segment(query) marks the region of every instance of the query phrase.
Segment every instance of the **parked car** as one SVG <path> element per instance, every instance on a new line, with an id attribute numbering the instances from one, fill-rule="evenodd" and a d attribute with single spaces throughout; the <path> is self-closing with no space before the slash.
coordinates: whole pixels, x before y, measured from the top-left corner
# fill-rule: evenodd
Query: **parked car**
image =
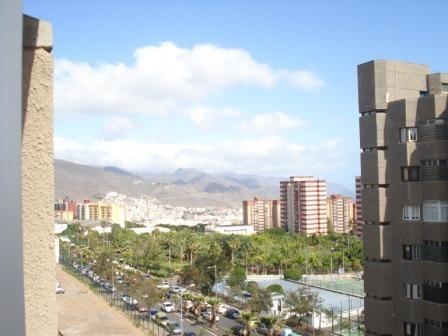
<path id="1" fill-rule="evenodd" d="M 170 287 L 168 282 L 164 281 L 166 282 L 163 282 L 157 285 L 157 288 L 160 289 L 168 289 Z"/>
<path id="2" fill-rule="evenodd" d="M 161 312 L 159 312 L 156 314 L 156 318 L 155 318 L 158 323 L 165 326 L 168 322 L 169 321 L 168 317 L 165 313 Z"/>
<path id="3" fill-rule="evenodd" d="M 261 322 L 257 324 L 256 330 L 259 334 L 263 335 L 267 335 L 268 334 L 268 330 L 267 326 L 263 323 L 261 323 Z"/>
<path id="4" fill-rule="evenodd" d="M 291 328 L 287 327 L 285 328 L 281 331 L 281 336 L 300 336 L 300 334 L 295 333 Z"/>
<path id="5" fill-rule="evenodd" d="M 144 303 L 140 302 L 135 305 L 135 307 L 140 313 L 144 313 L 148 311 L 148 307 Z"/>
<path id="6" fill-rule="evenodd" d="M 61 294 L 65 293 L 64 287 L 63 289 L 58 282 L 57 284 L 56 282 L 56 288 L 55 286 L 56 290 L 56 294 Z"/>
<path id="7" fill-rule="evenodd" d="M 125 294 L 124 294 L 121 296 L 121 300 L 126 303 L 130 302 L 129 301 L 129 297 L 130 299 L 129 295 Z"/>
<path id="8" fill-rule="evenodd" d="M 212 310 L 207 310 L 202 313 L 202 315 L 205 320 L 212 321 L 213 317 L 213 313 Z M 216 313 L 215 315 L 215 322 L 218 321 L 219 321 L 219 317 Z"/>
<path id="9" fill-rule="evenodd" d="M 176 335 L 180 335 L 182 332 L 182 331 L 181 327 L 179 323 L 175 321 L 168 321 L 167 326 L 168 331 L 169 329 L 170 334 Z"/>
<path id="10" fill-rule="evenodd" d="M 177 286 L 173 286 L 169 287 L 169 293 L 174 294 L 180 293 L 181 289 L 181 287 Z"/>
<path id="11" fill-rule="evenodd" d="M 233 335 L 238 336 L 246 336 L 247 332 L 245 327 L 242 325 L 235 325 L 230 328 L 232 331 Z"/>
<path id="12" fill-rule="evenodd" d="M 161 310 L 168 313 L 171 312 L 175 312 L 175 308 L 174 304 L 168 301 L 164 302 L 162 304 Z"/>
<path id="13" fill-rule="evenodd" d="M 246 291 L 242 291 L 241 293 L 243 298 L 246 299 L 248 299 L 252 298 L 252 294 L 250 292 Z"/>
<path id="14" fill-rule="evenodd" d="M 231 308 L 229 309 L 227 309 L 226 313 L 225 311 L 225 315 L 227 318 L 234 319 L 238 319 L 240 317 L 240 313 L 237 309 Z"/>
<path id="15" fill-rule="evenodd" d="M 183 333 L 183 336 L 197 336 L 197 334 L 195 332 L 191 331 L 187 331 Z"/>
<path id="16" fill-rule="evenodd" d="M 231 308 L 230 306 L 224 304 L 220 304 L 217 309 L 217 312 L 221 314 L 225 314 L 227 310 Z"/>

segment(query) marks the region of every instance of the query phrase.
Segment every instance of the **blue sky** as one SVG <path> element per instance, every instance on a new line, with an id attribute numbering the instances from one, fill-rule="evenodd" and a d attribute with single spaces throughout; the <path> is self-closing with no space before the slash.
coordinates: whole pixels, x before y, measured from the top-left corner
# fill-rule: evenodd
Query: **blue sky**
<path id="1" fill-rule="evenodd" d="M 193 167 L 212 172 L 227 171 L 282 176 L 308 174 L 338 182 L 354 190 L 354 176 L 359 173 L 358 124 L 356 80 L 356 65 L 375 58 L 396 59 L 428 64 L 435 71 L 448 71 L 445 18 L 448 2 L 443 1 L 313 1 L 53 1 L 25 0 L 23 12 L 52 22 L 54 32 L 55 80 L 55 141 L 56 157 L 93 165 L 115 165 L 138 172 L 151 171 L 170 171 L 180 167 Z"/>

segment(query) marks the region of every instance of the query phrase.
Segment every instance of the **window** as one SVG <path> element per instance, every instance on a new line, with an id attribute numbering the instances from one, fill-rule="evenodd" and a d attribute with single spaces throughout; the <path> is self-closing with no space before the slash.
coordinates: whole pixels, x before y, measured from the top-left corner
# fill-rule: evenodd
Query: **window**
<path id="1" fill-rule="evenodd" d="M 418 92 L 420 93 L 420 98 L 428 96 L 428 92 L 426 91 L 422 91 Z"/>
<path id="2" fill-rule="evenodd" d="M 405 293 L 404 294 L 406 298 L 411 299 L 421 299 L 422 297 L 422 285 L 418 284 L 406 284 L 404 285 L 404 289 Z"/>
<path id="3" fill-rule="evenodd" d="M 422 255 L 422 246 L 420 245 L 403 245 L 403 259 L 408 260 L 420 260 Z"/>
<path id="4" fill-rule="evenodd" d="M 413 142 L 417 141 L 417 128 L 413 127 L 409 127 L 411 128 L 400 128 L 400 142 L 403 143 L 409 142 Z"/>
<path id="5" fill-rule="evenodd" d="M 417 166 L 410 166 L 406 167 L 401 167 L 401 179 L 406 182 L 409 181 L 419 181 L 419 167 Z"/>
<path id="6" fill-rule="evenodd" d="M 424 221 L 433 222 L 443 222 L 447 221 L 448 223 L 448 201 L 441 201 L 425 200 L 427 201 L 423 201 L 423 219 Z"/>
<path id="7" fill-rule="evenodd" d="M 404 205 L 403 208 L 403 220 L 420 220 L 420 206 L 416 205 Z"/>
<path id="8" fill-rule="evenodd" d="M 405 322 L 404 323 L 404 335 L 407 336 L 421 336 L 421 323 Z"/>
<path id="9" fill-rule="evenodd" d="M 424 166 L 446 166 L 447 164 L 447 160 L 445 159 L 431 159 L 427 160 L 422 160 L 421 163 Z"/>
<path id="10" fill-rule="evenodd" d="M 443 83 L 442 81 L 441 87 L 441 91 L 444 93 L 448 93 L 448 83 Z"/>

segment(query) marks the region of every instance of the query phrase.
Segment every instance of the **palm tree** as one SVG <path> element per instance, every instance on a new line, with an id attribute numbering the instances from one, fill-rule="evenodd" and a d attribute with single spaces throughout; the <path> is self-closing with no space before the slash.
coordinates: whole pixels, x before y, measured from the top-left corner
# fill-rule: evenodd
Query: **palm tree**
<path id="1" fill-rule="evenodd" d="M 201 316 L 202 308 L 204 304 L 205 298 L 204 296 L 199 294 L 200 295 L 195 295 L 193 298 L 194 310 L 194 314 L 198 317 L 200 317 Z"/>
<path id="2" fill-rule="evenodd" d="M 227 239 L 226 243 L 231 253 L 231 262 L 233 265 L 234 261 L 234 257 L 235 251 L 237 251 L 241 248 L 242 244 L 242 242 L 238 235 L 231 235 L 229 239 Z"/>
<path id="3" fill-rule="evenodd" d="M 216 321 L 216 311 L 219 305 L 221 304 L 222 300 L 221 298 L 215 297 L 210 297 L 208 298 L 207 299 L 207 303 L 211 306 L 212 310 L 212 318 L 210 322 L 211 322 L 211 327 L 213 327 Z"/>
<path id="4" fill-rule="evenodd" d="M 242 312 L 241 315 L 240 319 L 241 323 L 245 326 L 245 330 L 246 330 L 245 336 L 249 336 L 251 335 L 251 331 L 253 328 L 255 324 L 255 315 L 251 312 Z"/>
<path id="5" fill-rule="evenodd" d="M 260 318 L 260 322 L 264 324 L 266 326 L 267 330 L 267 336 L 272 336 L 273 334 L 273 330 L 277 324 L 277 323 L 279 320 L 280 319 L 276 316 L 264 316 Z"/>

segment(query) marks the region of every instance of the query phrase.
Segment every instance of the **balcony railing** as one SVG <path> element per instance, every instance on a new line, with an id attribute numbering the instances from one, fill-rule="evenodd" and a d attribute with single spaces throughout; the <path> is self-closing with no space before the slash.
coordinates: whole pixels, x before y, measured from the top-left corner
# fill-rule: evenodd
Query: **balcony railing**
<path id="1" fill-rule="evenodd" d="M 426 301 L 430 301 L 432 302 L 444 304 L 448 303 L 448 287 L 438 287 L 432 286 L 425 284 L 423 287 L 423 296 Z"/>
<path id="2" fill-rule="evenodd" d="M 421 179 L 424 181 L 447 181 L 448 179 L 448 166 L 444 165 L 442 166 L 422 166 L 420 167 L 421 173 Z"/>
<path id="3" fill-rule="evenodd" d="M 442 263 L 448 263 L 448 247 L 443 247 L 425 246 L 424 244 L 423 249 L 423 259 L 427 261 L 430 261 Z"/>

